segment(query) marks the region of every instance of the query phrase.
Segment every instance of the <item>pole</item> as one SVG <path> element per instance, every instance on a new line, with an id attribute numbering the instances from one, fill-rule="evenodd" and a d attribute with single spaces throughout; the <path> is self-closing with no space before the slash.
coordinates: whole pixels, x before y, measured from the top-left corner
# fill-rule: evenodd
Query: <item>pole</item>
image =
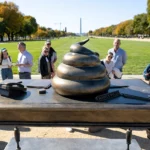
<path id="1" fill-rule="evenodd" d="M 80 37 L 82 34 L 82 19 L 80 17 Z"/>
<path id="2" fill-rule="evenodd" d="M 61 22 L 60 24 L 60 32 L 61 30 Z"/>

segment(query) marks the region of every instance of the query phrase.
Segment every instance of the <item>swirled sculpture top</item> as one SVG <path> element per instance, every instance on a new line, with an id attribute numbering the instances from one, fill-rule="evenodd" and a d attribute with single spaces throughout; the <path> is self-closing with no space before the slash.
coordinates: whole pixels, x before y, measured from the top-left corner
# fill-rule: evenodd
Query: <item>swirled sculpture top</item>
<path id="1" fill-rule="evenodd" d="M 65 54 L 64 59 L 63 57 L 63 62 L 58 66 L 55 77 L 52 80 L 52 85 L 56 92 L 61 95 L 66 96 L 75 96 L 86 95 L 90 95 L 98 93 L 103 93 L 107 91 L 110 85 L 110 81 L 106 75 L 106 71 L 105 67 L 101 64 L 99 59 L 95 54 L 94 52 L 82 46 L 83 45 L 88 41 L 90 40 L 88 38 L 87 40 L 71 45 L 69 53 Z"/>

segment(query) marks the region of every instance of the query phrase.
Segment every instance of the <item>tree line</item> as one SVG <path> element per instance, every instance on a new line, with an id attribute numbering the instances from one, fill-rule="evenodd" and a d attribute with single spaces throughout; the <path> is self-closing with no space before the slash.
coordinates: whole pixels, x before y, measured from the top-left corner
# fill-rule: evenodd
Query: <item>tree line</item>
<path id="1" fill-rule="evenodd" d="M 102 36 L 119 36 L 128 37 L 141 35 L 144 36 L 150 36 L 150 0 L 147 0 L 147 13 L 138 14 L 133 17 L 133 19 L 124 21 L 116 25 L 112 25 L 107 27 L 102 27 L 93 31 L 91 29 L 88 33 L 89 35 Z"/>
<path id="2" fill-rule="evenodd" d="M 5 36 L 6 37 L 7 37 L 9 41 L 11 41 L 18 40 L 21 36 L 21 38 L 25 39 L 28 37 L 31 39 L 36 39 L 47 38 L 64 36 L 69 35 L 75 35 L 72 33 L 67 33 L 66 28 L 64 31 L 54 30 L 51 28 L 42 27 L 37 23 L 35 18 L 32 16 L 27 16 L 23 14 L 23 13 L 19 11 L 19 7 L 14 3 L 5 1 L 6 2 L 0 2 L 0 41 L 3 41 Z"/>

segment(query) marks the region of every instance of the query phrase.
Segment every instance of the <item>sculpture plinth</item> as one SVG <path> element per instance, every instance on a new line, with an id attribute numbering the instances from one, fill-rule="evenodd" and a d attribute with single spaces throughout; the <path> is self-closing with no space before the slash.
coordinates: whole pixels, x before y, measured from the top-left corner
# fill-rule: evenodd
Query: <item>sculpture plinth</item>
<path id="1" fill-rule="evenodd" d="M 90 39 L 74 44 L 70 47 L 70 52 L 65 55 L 63 59 L 63 62 L 58 66 L 55 77 L 52 80 L 52 85 L 56 92 L 61 95 L 66 96 L 75 96 L 86 95 L 90 95 L 98 93 L 103 93 L 107 91 L 110 85 L 110 83 L 109 79 L 106 74 L 106 70 L 104 66 L 102 65 L 101 64 L 99 59 L 95 54 L 94 52 L 82 46 L 85 43 Z"/>

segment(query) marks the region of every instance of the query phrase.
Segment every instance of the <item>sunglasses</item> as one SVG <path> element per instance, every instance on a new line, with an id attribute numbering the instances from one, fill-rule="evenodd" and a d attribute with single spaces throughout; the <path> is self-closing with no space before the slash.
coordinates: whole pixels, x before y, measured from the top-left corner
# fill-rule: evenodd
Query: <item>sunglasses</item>
<path id="1" fill-rule="evenodd" d="M 48 44 L 46 45 L 50 45 L 52 44 Z"/>

